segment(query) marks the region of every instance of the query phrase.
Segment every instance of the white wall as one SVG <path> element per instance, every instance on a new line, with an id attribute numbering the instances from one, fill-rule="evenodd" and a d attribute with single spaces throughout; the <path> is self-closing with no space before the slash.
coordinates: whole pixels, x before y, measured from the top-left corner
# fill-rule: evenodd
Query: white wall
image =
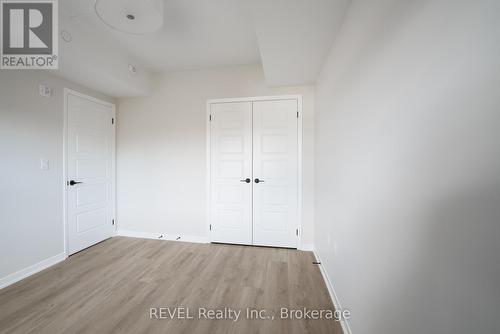
<path id="1" fill-rule="evenodd" d="M 355 334 L 370 333 L 398 334 L 427 333 L 497 333 L 500 304 L 500 103 L 500 2 L 491 0 L 461 1 L 412 1 L 383 0 L 379 1 L 353 1 L 342 29 L 317 83 L 316 96 L 315 176 L 316 180 L 315 245 L 343 306 L 352 310 L 351 328 Z"/>
<path id="2" fill-rule="evenodd" d="M 62 158 L 63 148 L 63 88 L 68 87 L 108 101 L 113 101 L 102 95 L 88 90 L 46 72 L 31 70 L 1 70 L 0 75 L 0 253 L 0 286 L 7 281 L 7 276 L 64 252 L 63 240 L 63 162 Z M 41 82 L 54 89 L 54 95 L 50 99 L 38 96 L 38 86 Z M 40 158 L 49 159 L 51 168 L 47 171 L 40 170 Z"/>
<path id="3" fill-rule="evenodd" d="M 261 66 L 253 65 L 200 71 L 191 71 L 171 73 L 160 76 L 151 97 L 120 99 L 118 109 L 118 150 L 117 154 L 118 176 L 118 227 L 120 231 L 126 230 L 154 234 L 179 235 L 207 238 L 206 203 L 206 99 L 270 95 L 303 94 L 304 162 L 304 180 L 303 242 L 308 244 L 312 243 L 313 201 L 313 87 L 267 88 Z"/>

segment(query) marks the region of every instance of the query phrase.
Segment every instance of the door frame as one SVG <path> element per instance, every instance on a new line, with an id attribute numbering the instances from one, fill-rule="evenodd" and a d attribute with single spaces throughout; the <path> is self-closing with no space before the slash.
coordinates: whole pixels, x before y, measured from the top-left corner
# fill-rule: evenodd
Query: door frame
<path id="1" fill-rule="evenodd" d="M 283 95 L 269 96 L 247 97 L 234 98 L 212 99 L 207 100 L 206 107 L 206 124 L 207 144 L 206 148 L 207 156 L 206 173 L 207 171 L 206 192 L 207 199 L 206 206 L 206 218 L 207 224 L 206 229 L 209 241 L 210 243 L 212 239 L 210 226 L 211 224 L 211 142 L 211 123 L 210 119 L 211 111 L 211 104 L 222 103 L 245 102 L 267 101 L 286 100 L 297 100 L 298 117 L 297 121 L 298 141 L 298 159 L 297 163 L 298 179 L 297 190 L 298 194 L 297 205 L 297 224 L 296 228 L 298 229 L 297 246 L 297 250 L 302 250 L 303 243 L 302 240 L 302 217 L 303 195 L 303 174 L 302 161 L 303 139 L 303 122 L 302 95 L 298 94 L 294 95 Z"/>
<path id="2" fill-rule="evenodd" d="M 63 178 L 62 182 L 63 190 L 63 217 L 64 253 L 67 258 L 69 255 L 69 238 L 68 213 L 67 206 L 68 200 L 67 171 L 68 159 L 69 155 L 67 151 L 68 147 L 68 137 L 69 133 L 68 128 L 68 96 L 71 95 L 75 96 L 110 107 L 111 107 L 112 116 L 115 121 L 112 128 L 111 143 L 111 181 L 112 183 L 111 188 L 112 216 L 115 222 L 113 231 L 113 235 L 116 235 L 117 230 L 116 207 L 116 108 L 115 104 L 90 96 L 68 88 L 63 88 L 63 108 L 64 112 L 63 119 Z"/>

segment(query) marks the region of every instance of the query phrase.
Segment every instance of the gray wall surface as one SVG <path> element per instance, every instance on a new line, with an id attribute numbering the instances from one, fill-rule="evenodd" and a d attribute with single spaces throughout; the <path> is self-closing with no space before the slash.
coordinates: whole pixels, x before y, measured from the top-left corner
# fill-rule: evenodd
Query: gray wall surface
<path id="1" fill-rule="evenodd" d="M 0 70 L 0 255 L 0 279 L 18 271 L 60 254 L 64 252 L 63 217 L 63 121 L 64 117 L 63 96 L 63 88 L 70 88 L 112 102 L 112 99 L 69 82 L 53 75 L 47 71 L 33 70 Z M 38 96 L 38 84 L 45 84 L 54 90 L 53 96 L 49 98 Z M 40 159 L 49 159 L 50 170 L 40 170 Z"/>
<path id="2" fill-rule="evenodd" d="M 381 0 L 377 1 L 353 1 L 342 28 L 323 69 L 316 87 L 315 176 L 316 180 L 315 245 L 343 307 L 352 310 L 351 327 L 354 334 L 411 334 L 416 333 L 463 334 L 498 333 L 500 314 L 500 1 L 407 1 Z"/>

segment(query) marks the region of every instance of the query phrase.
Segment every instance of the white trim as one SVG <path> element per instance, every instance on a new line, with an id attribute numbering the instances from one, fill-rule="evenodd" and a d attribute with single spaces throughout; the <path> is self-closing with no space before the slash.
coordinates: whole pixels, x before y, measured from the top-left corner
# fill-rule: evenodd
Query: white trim
<path id="1" fill-rule="evenodd" d="M 185 242 L 198 243 L 209 243 L 209 239 L 207 237 L 193 236 L 189 236 L 176 234 L 158 233 L 142 232 L 126 230 L 117 230 L 117 235 L 127 237 L 140 238 L 160 240 L 173 241 Z"/>
<path id="2" fill-rule="evenodd" d="M 63 143 L 62 162 L 63 166 L 62 171 L 62 181 L 61 183 L 63 192 L 63 215 L 62 219 L 63 229 L 63 240 L 64 252 L 66 256 L 68 256 L 69 242 L 69 232 L 67 228 L 67 159 L 67 144 L 68 128 L 67 124 L 68 120 L 67 99 L 68 94 L 70 90 L 64 87 L 63 94 Z"/>
<path id="3" fill-rule="evenodd" d="M 115 222 L 113 236 L 116 235 L 117 227 L 116 209 L 117 205 L 116 194 L 116 179 L 117 175 L 116 170 L 116 127 L 117 123 L 116 114 L 116 108 L 115 104 L 102 100 L 96 98 L 65 87 L 63 93 L 63 108 L 64 112 L 63 119 L 63 179 L 62 183 L 63 189 L 63 222 L 64 244 L 64 251 L 66 256 L 69 256 L 69 234 L 67 214 L 67 158 L 68 124 L 67 126 L 68 118 L 68 114 L 67 103 L 68 95 L 73 95 L 79 97 L 107 106 L 111 108 L 112 117 L 114 118 L 114 125 L 112 129 L 112 153 L 111 151 L 112 157 L 111 167 L 112 177 L 111 176 L 112 184 L 112 215 Z"/>
<path id="4" fill-rule="evenodd" d="M 211 241 L 211 232 L 210 228 L 211 222 L 211 209 L 210 205 L 211 201 L 211 123 L 210 125 L 211 104 L 220 103 L 247 102 L 262 101 L 285 100 L 297 100 L 297 107 L 299 115 L 297 122 L 298 122 L 298 167 L 297 171 L 298 177 L 298 185 L 297 189 L 298 193 L 297 214 L 297 227 L 299 231 L 299 234 L 297 242 L 297 249 L 302 250 L 312 250 L 312 245 L 302 245 L 302 217 L 303 195 L 303 170 L 302 166 L 303 150 L 303 110 L 302 95 L 298 94 L 296 95 L 260 96 L 254 97 L 227 98 L 219 99 L 211 99 L 207 100 L 206 119 L 206 124 L 207 144 L 206 148 L 207 152 L 207 164 L 206 168 L 207 174 L 207 186 L 206 193 L 207 199 L 206 206 L 207 230 L 208 240 Z M 303 247 L 309 247 L 306 249 Z"/>
<path id="5" fill-rule="evenodd" d="M 287 95 L 267 96 L 245 97 L 234 98 L 212 99 L 207 100 L 207 104 L 221 103 L 244 102 L 262 101 L 285 100 L 297 100 L 302 99 L 302 95 L 296 94 L 298 95 Z"/>
<path id="6" fill-rule="evenodd" d="M 298 194 L 297 203 L 297 215 L 298 217 L 297 226 L 299 234 L 297 245 L 298 250 L 303 248 L 302 227 L 303 187 L 303 167 L 302 169 L 303 161 L 303 119 L 302 98 L 301 94 L 296 96 L 297 101 L 298 121 L 297 119 L 298 132 L 297 155 L 298 159 L 297 164 L 297 190 Z"/>
<path id="7" fill-rule="evenodd" d="M 315 258 L 317 262 L 320 262 L 319 267 L 324 280 L 328 290 L 334 306 L 336 310 L 343 310 L 337 294 L 336 293 L 332 282 L 323 266 L 321 259 L 316 249 L 313 246 L 313 253 Z M 339 320 L 344 334 L 352 334 L 349 324 L 347 319 L 343 319 Z"/>
<path id="8" fill-rule="evenodd" d="M 64 252 L 54 256 L 41 261 L 35 264 L 8 275 L 0 279 L 0 289 L 4 288 L 21 280 L 27 277 L 39 272 L 60 262 L 68 258 Z"/>
<path id="9" fill-rule="evenodd" d="M 206 228 L 208 239 L 210 243 L 212 239 L 211 232 L 211 172 L 211 119 L 210 121 L 211 113 L 211 104 L 210 100 L 207 101 L 206 118 L 206 129 L 207 137 L 206 144 L 207 142 L 206 149 L 206 153 L 207 157 L 206 162 L 206 199 L 207 197 L 206 206 L 206 222 L 207 220 Z"/>
<path id="10" fill-rule="evenodd" d="M 301 243 L 300 249 L 299 247 L 298 250 L 305 251 L 314 252 L 314 248 L 313 244 Z"/>
<path id="11" fill-rule="evenodd" d="M 110 107 L 114 109 L 115 108 L 115 104 L 84 94 L 74 90 L 68 88 L 64 88 L 64 94 L 67 95 L 69 94 L 77 96 L 91 101 L 94 102 Z"/>

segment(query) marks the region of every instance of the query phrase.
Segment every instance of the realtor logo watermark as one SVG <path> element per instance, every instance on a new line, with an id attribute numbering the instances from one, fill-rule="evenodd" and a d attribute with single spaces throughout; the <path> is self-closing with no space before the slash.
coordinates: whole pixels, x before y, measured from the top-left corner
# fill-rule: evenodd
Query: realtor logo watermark
<path id="1" fill-rule="evenodd" d="M 58 69 L 58 5 L 57 0 L 0 0 L 1 36 L 1 58 L 0 69 Z"/>

